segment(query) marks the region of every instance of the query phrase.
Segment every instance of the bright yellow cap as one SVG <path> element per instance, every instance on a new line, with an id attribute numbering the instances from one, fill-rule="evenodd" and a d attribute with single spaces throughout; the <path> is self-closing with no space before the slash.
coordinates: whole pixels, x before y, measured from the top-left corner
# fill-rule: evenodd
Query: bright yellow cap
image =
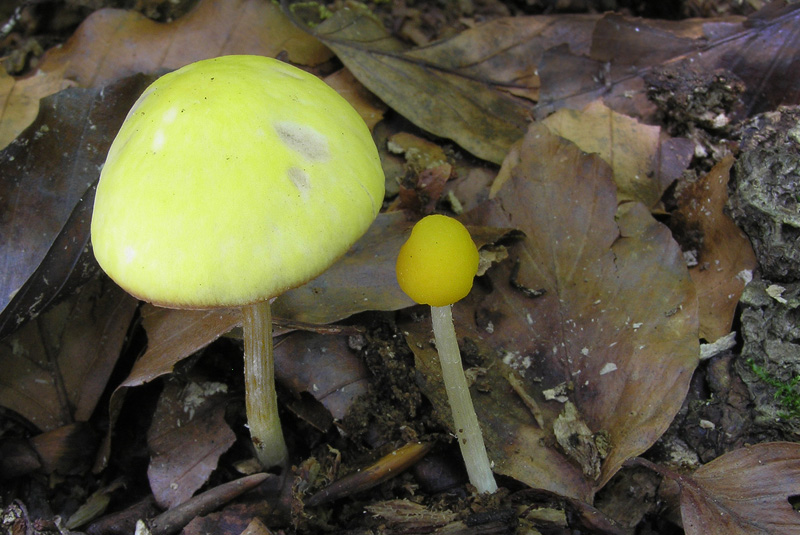
<path id="1" fill-rule="evenodd" d="M 397 280 L 402 290 L 416 302 L 433 306 L 442 306 L 449 305 L 465 297 L 471 289 L 478 267 L 479 253 L 467 229 L 457 220 L 441 215 L 431 215 L 422 219 L 415 225 L 407 242 L 401 247 L 396 265 Z"/>
<path id="2" fill-rule="evenodd" d="M 103 269 L 124 289 L 142 299 L 174 308 L 207 308 L 244 305 L 266 300 L 316 277 L 345 252 L 365 232 L 379 212 L 384 194 L 384 177 L 376 147 L 363 120 L 347 101 L 315 76 L 277 60 L 258 56 L 226 56 L 193 63 L 157 79 L 135 103 L 110 149 L 97 189 L 91 231 L 95 256 Z"/>

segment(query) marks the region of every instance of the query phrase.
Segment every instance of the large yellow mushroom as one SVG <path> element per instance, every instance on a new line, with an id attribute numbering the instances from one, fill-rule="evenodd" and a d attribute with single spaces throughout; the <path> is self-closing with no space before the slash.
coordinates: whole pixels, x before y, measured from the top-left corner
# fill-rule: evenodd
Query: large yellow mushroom
<path id="1" fill-rule="evenodd" d="M 226 56 L 193 63 L 157 79 L 134 104 L 110 149 L 97 188 L 91 231 L 95 257 L 109 276 L 132 295 L 163 307 L 195 309 L 241 306 L 243 314 L 247 416 L 257 457 L 265 467 L 284 465 L 288 455 L 278 416 L 273 370 L 270 299 L 321 274 L 365 232 L 378 213 L 384 196 L 384 177 L 372 136 L 360 116 L 342 97 L 315 76 L 277 60 L 255 56 Z"/>

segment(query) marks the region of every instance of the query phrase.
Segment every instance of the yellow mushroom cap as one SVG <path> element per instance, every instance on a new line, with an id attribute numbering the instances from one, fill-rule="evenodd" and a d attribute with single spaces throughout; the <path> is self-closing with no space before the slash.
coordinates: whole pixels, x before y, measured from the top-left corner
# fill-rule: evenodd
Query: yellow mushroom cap
<path id="1" fill-rule="evenodd" d="M 256 56 L 226 56 L 193 63 L 157 79 L 134 104 L 112 145 L 98 183 L 91 230 L 94 253 L 102 268 L 123 288 L 141 299 L 176 308 L 206 308 L 243 305 L 266 300 L 316 277 L 345 252 L 363 234 L 377 215 L 384 196 L 384 177 L 372 136 L 360 116 L 342 97 L 315 76 L 277 60 Z"/>
<path id="2" fill-rule="evenodd" d="M 458 221 L 452 218 L 440 215 L 430 215 L 422 219 L 414 226 L 407 242 L 401 247 L 396 265 L 398 283 L 403 291 L 416 302 L 433 306 L 442 306 L 449 305 L 465 297 L 471 289 L 478 267 L 479 253 L 467 229 Z"/>

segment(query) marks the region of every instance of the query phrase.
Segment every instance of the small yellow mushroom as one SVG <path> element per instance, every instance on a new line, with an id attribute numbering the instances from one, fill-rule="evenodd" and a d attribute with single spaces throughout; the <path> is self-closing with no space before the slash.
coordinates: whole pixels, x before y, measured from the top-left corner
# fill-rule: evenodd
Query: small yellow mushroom
<path id="1" fill-rule="evenodd" d="M 417 303 L 431 305 L 432 324 L 446 391 L 451 408 L 456 434 L 470 481 L 479 493 L 491 493 L 497 490 L 496 484 L 464 373 L 452 318 L 451 305 L 464 297 L 470 292 L 478 267 L 479 253 L 467 229 L 457 220 L 441 215 L 432 215 L 424 218 L 415 225 L 407 242 L 401 247 L 396 265 L 397 280 L 402 290 Z"/>

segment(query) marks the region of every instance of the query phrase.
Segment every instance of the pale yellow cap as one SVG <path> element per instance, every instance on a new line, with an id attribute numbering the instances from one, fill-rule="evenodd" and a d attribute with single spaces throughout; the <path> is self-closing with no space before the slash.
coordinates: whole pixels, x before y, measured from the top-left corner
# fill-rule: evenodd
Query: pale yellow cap
<path id="1" fill-rule="evenodd" d="M 97 189 L 91 231 L 95 256 L 106 273 L 132 295 L 160 305 L 179 308 L 205 308 L 243 305 L 270 299 L 317 276 L 343 254 L 365 232 L 378 213 L 384 196 L 384 176 L 372 137 L 360 116 L 340 95 L 316 77 L 277 60 L 256 56 L 226 56 L 193 63 L 158 79 L 144 93 L 130 111 L 109 152 Z"/>

